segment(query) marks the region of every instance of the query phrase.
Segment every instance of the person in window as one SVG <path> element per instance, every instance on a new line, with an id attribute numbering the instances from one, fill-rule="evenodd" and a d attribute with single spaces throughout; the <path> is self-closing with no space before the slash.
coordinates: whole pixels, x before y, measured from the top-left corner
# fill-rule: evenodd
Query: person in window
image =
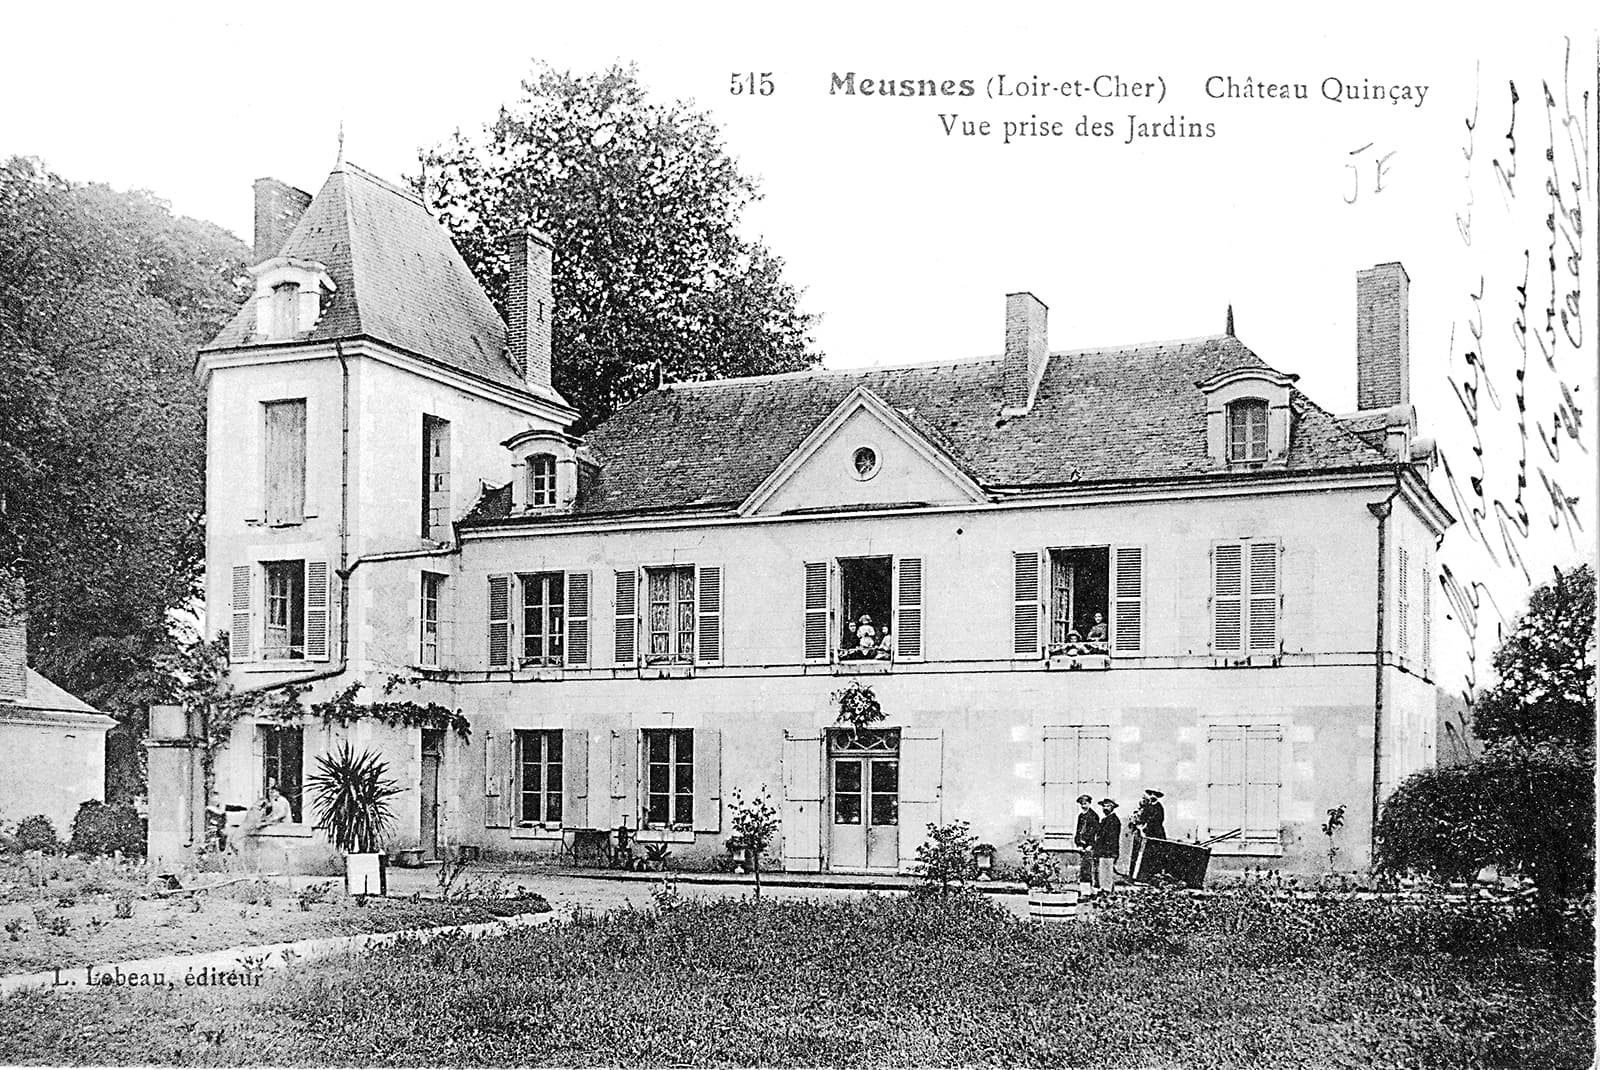
<path id="1" fill-rule="evenodd" d="M 1091 796 L 1084 794 L 1076 798 L 1080 807 L 1074 839 L 1074 844 L 1080 853 L 1079 870 L 1079 878 L 1080 886 L 1094 884 L 1095 876 L 1094 842 L 1100 819 L 1093 809 Z"/>
<path id="2" fill-rule="evenodd" d="M 1104 812 L 1095 831 L 1093 850 L 1097 870 L 1099 894 L 1105 896 L 1113 893 L 1115 885 L 1115 864 L 1120 855 L 1120 843 L 1122 832 L 1122 822 L 1115 812 L 1118 805 L 1114 799 L 1104 798 L 1098 803 Z"/>
<path id="3" fill-rule="evenodd" d="M 887 657 L 889 634 L 885 631 L 881 637 L 869 614 L 863 614 L 851 631 L 855 646 L 846 651 L 845 656 L 852 659 L 878 659 Z"/>
<path id="4" fill-rule="evenodd" d="M 268 784 L 267 794 L 262 806 L 263 812 L 259 828 L 264 829 L 274 825 L 292 823 L 292 808 L 290 802 L 279 790 L 277 783 L 273 781 Z"/>
<path id="5" fill-rule="evenodd" d="M 1095 653 L 1106 653 L 1108 640 L 1107 627 L 1102 613 L 1096 612 L 1094 616 L 1094 621 L 1088 632 L 1088 643 L 1089 651 Z"/>

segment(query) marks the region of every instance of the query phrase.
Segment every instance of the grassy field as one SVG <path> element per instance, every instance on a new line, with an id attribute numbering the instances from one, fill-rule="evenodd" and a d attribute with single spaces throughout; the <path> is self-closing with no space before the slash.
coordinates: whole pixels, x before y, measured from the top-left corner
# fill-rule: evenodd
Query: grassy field
<path id="1" fill-rule="evenodd" d="M 1520 948 L 1500 920 L 1371 902 L 1283 903 L 1247 895 L 1200 901 L 1157 894 L 1108 912 L 1093 923 L 1045 927 L 1020 922 L 985 904 L 950 907 L 878 896 L 844 902 L 691 902 L 667 910 L 621 911 L 494 938 L 389 949 L 356 960 L 307 966 L 258 990 L 197 995 L 180 990 L 22 996 L 0 1003 L 0 1063 L 744 1065 L 1015 1064 L 1050 1066 L 1474 1066 L 1573 1067 L 1590 1065 L 1593 1053 L 1592 954 L 1558 963 L 1546 952 Z"/>

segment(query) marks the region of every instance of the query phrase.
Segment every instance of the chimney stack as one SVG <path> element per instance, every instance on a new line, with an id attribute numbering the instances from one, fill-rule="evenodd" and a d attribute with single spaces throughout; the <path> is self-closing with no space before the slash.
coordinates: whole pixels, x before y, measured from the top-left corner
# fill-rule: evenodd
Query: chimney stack
<path id="1" fill-rule="evenodd" d="M 281 251 L 293 229 L 313 199 L 312 195 L 275 178 L 259 178 L 254 183 L 254 261 L 258 264 L 275 256 Z"/>
<path id="2" fill-rule="evenodd" d="M 1005 345 L 1003 368 L 1003 413 L 1016 414 L 1028 411 L 1031 407 L 1048 358 L 1047 307 L 1030 292 L 1008 293 L 1006 300 Z"/>
<path id="3" fill-rule="evenodd" d="M 534 228 L 512 236 L 508 252 L 510 264 L 507 294 L 507 354 L 531 392 L 552 393 L 552 353 L 551 322 L 554 309 L 553 286 L 553 249 L 549 237 Z"/>
<path id="4" fill-rule="evenodd" d="M 1362 410 L 1386 409 L 1409 403 L 1409 352 L 1408 303 L 1409 277 L 1400 262 L 1388 262 L 1357 272 L 1357 409 Z"/>
<path id="5" fill-rule="evenodd" d="M 19 700 L 26 698 L 27 635 L 26 630 L 26 602 L 22 580 L 13 574 L 0 571 L 0 700 L 10 699 Z"/>

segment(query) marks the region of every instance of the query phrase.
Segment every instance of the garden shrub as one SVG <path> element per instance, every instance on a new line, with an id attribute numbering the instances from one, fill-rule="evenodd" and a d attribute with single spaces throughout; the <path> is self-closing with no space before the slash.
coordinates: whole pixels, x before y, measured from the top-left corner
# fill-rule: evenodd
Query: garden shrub
<path id="1" fill-rule="evenodd" d="M 87 800 L 81 804 L 73 821 L 69 848 L 74 853 L 89 856 L 109 855 L 120 851 L 125 857 L 142 857 L 145 853 L 145 834 L 143 824 L 134 808 L 127 804 L 106 804 L 98 800 Z"/>
<path id="2" fill-rule="evenodd" d="M 54 826 L 47 816 L 41 814 L 27 817 L 18 822 L 12 837 L 18 850 L 27 851 L 37 850 L 52 853 L 60 850 L 61 842 Z"/>
<path id="3" fill-rule="evenodd" d="M 953 887 L 961 887 L 977 878 L 977 869 L 972 850 L 976 842 L 967 821 L 959 820 L 945 825 L 927 824 L 927 840 L 917 847 L 914 874 L 922 880 L 922 890 L 929 893 L 936 892 L 942 896 L 948 895 Z"/>

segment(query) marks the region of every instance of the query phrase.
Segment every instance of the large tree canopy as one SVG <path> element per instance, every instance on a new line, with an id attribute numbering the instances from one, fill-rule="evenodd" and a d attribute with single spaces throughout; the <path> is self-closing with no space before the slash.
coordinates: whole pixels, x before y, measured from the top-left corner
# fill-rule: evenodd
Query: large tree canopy
<path id="1" fill-rule="evenodd" d="M 1584 564 L 1565 572 L 1557 571 L 1553 580 L 1531 592 L 1528 609 L 1493 655 L 1497 681 L 1477 702 L 1472 726 L 1475 735 L 1489 743 L 1512 739 L 1574 743 L 1592 747 L 1595 740 L 1595 573 L 1590 565 Z"/>
<path id="2" fill-rule="evenodd" d="M 657 365 L 668 380 L 689 380 L 796 370 L 812 364 L 808 320 L 798 309 L 796 290 L 782 278 L 782 262 L 762 245 L 735 233 L 742 209 L 758 196 L 754 182 L 739 171 L 709 117 L 682 102 L 664 104 L 649 100 L 632 67 L 615 67 L 599 75 L 575 76 L 543 66 L 524 85 L 524 100 L 501 114 L 476 140 L 460 135 L 427 153 L 419 186 L 502 314 L 505 310 L 505 239 L 531 226 L 547 232 L 555 243 L 554 377 L 556 385 L 592 424 L 652 387 Z"/>
<path id="3" fill-rule="evenodd" d="M 193 374 L 194 349 L 220 327 L 240 301 L 247 247 L 216 226 L 176 216 L 151 195 L 65 181 L 31 159 L 13 158 L 0 166 L 0 563 L 17 570 L 26 583 L 30 652 L 40 671 L 102 709 L 125 716 L 160 696 L 166 685 L 154 666 L 170 645 L 168 614 L 196 598 L 203 557 L 204 401 Z"/>

